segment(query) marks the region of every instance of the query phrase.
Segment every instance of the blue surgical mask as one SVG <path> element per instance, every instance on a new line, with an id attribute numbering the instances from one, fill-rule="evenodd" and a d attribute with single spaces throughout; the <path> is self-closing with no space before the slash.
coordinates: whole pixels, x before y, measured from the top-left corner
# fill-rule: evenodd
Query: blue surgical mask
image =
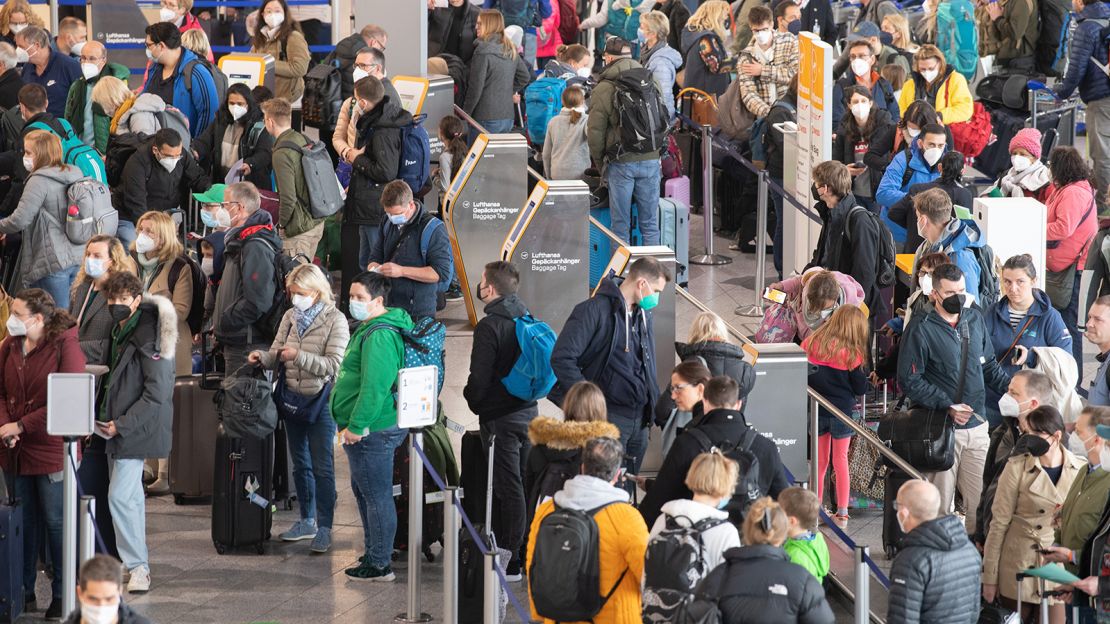
<path id="1" fill-rule="evenodd" d="M 395 225 L 400 226 L 404 225 L 407 221 L 407 217 L 403 214 L 397 215 L 392 214 L 388 214 L 388 217 L 391 223 Z"/>
<path id="2" fill-rule="evenodd" d="M 200 214 L 202 222 L 205 226 L 210 228 L 214 228 L 218 226 L 218 222 L 215 216 L 210 213 L 210 212 L 202 210 Z"/>
<path id="3" fill-rule="evenodd" d="M 358 321 L 364 321 L 369 318 L 369 307 L 367 303 L 355 300 L 351 300 L 349 304 L 349 310 L 352 318 Z"/>
<path id="4" fill-rule="evenodd" d="M 95 258 L 86 258 L 85 267 L 85 272 L 88 277 L 96 279 L 102 276 L 106 272 L 105 262 L 103 259 Z"/>
<path id="5" fill-rule="evenodd" d="M 797 36 L 800 33 L 802 24 L 800 19 L 788 23 L 787 28 L 789 32 Z"/>
<path id="6" fill-rule="evenodd" d="M 721 500 L 717 505 L 717 510 L 725 510 L 727 507 L 732 497 L 728 497 Z"/>

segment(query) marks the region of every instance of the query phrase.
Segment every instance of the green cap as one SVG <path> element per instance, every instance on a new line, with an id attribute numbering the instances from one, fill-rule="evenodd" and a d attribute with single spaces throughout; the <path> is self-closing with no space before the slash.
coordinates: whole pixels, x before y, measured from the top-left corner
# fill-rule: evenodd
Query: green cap
<path id="1" fill-rule="evenodd" d="M 224 191 L 227 185 L 223 184 L 216 184 L 203 193 L 193 193 L 193 198 L 202 204 L 216 204 L 224 202 Z"/>

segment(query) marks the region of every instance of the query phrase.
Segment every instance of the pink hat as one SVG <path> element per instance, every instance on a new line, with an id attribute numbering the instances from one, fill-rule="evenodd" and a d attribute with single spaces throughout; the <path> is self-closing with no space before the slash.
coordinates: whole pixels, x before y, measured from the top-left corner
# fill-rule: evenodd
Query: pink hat
<path id="1" fill-rule="evenodd" d="M 1011 152 L 1018 148 L 1024 149 L 1030 153 L 1034 159 L 1040 159 L 1041 155 L 1042 135 L 1036 128 L 1024 128 L 1018 131 L 1009 143 L 1009 151 Z"/>

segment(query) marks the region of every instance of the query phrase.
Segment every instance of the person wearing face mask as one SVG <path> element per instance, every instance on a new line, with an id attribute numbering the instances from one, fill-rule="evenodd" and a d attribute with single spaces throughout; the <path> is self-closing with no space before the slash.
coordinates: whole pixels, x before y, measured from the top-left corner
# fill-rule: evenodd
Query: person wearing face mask
<path id="1" fill-rule="evenodd" d="M 108 440 L 106 449 L 111 465 L 111 480 L 108 494 L 119 551 L 124 564 L 131 573 L 127 591 L 134 593 L 149 591 L 151 582 L 148 550 L 146 541 L 145 500 L 143 489 L 143 473 L 146 460 L 168 457 L 171 447 L 175 354 L 178 347 L 178 317 L 173 303 L 164 297 L 143 292 L 142 281 L 133 274 L 117 270 L 103 284 L 102 294 L 107 299 L 109 312 L 116 324 L 109 353 L 109 371 L 99 378 L 96 433 Z"/>
<path id="2" fill-rule="evenodd" d="M 336 492 L 333 459 L 336 424 L 328 408 L 334 378 L 338 372 L 350 337 L 347 320 L 335 306 L 329 281 L 318 267 L 305 263 L 292 270 L 286 278 L 286 287 L 291 297 L 292 307 L 283 316 L 274 341 L 268 350 L 252 351 L 247 361 L 267 369 L 281 368 L 276 380 L 285 384 L 282 393 L 291 395 L 296 402 L 319 402 L 318 409 L 290 413 L 284 409 L 285 401 L 277 400 L 278 411 L 284 418 L 293 465 L 300 516 L 290 529 L 278 535 L 282 541 L 312 540 L 310 550 L 319 554 L 330 550 Z"/>
<path id="3" fill-rule="evenodd" d="M 877 74 L 884 66 L 891 65 L 901 68 L 908 74 L 911 70 L 911 66 L 908 60 L 890 45 L 889 37 L 880 29 L 878 20 L 864 20 L 852 27 L 848 37 L 848 45 L 834 63 L 833 68 L 833 76 L 837 78 L 851 78 L 856 75 L 851 65 L 850 45 L 858 41 L 864 41 L 869 43 L 874 63 L 874 70 Z M 872 7 L 881 0 L 873 0 Z M 883 4 L 894 4 L 884 0 Z M 892 105 L 897 106 L 896 99 Z M 888 107 L 891 99 L 887 99 Z"/>
<path id="4" fill-rule="evenodd" d="M 919 129 L 916 139 L 909 143 L 908 149 L 897 152 L 884 172 L 875 193 L 875 198 L 881 209 L 881 213 L 896 242 L 905 244 L 907 228 L 903 228 L 892 221 L 889 216 L 889 210 L 899 202 L 908 192 L 912 185 L 932 182 L 941 176 L 937 166 L 946 150 L 948 143 L 947 135 L 944 127 L 935 123 L 928 123 Z M 914 128 L 907 123 L 905 134 L 911 137 L 914 133 Z"/>
<path id="5" fill-rule="evenodd" d="M 136 612 L 122 600 L 123 580 L 122 570 L 120 562 L 112 556 L 98 554 L 82 564 L 78 576 L 77 599 L 77 609 L 69 615 L 63 624 L 150 624 L 150 620 Z"/>
<path id="6" fill-rule="evenodd" d="M 49 435 L 46 430 L 47 387 L 44 381 L 51 373 L 84 373 L 86 361 L 79 345 L 74 319 L 43 290 L 32 288 L 17 292 L 11 306 L 11 314 L 7 322 L 8 337 L 0 345 L 0 442 L 0 465 L 9 488 L 20 501 L 23 512 L 23 552 L 33 554 L 24 557 L 22 570 L 9 569 L 9 574 L 22 579 L 25 612 L 35 610 L 38 554 L 43 536 L 53 561 L 62 561 L 63 505 L 64 498 L 62 478 L 64 455 L 62 437 Z M 51 599 L 37 604 L 49 604 L 45 618 L 57 620 L 63 618 L 61 574 L 55 574 L 50 586 Z"/>
<path id="7" fill-rule="evenodd" d="M 963 183 L 965 160 L 964 153 L 953 150 L 945 153 L 937 165 L 940 177 L 932 181 L 910 185 L 905 195 L 887 211 L 887 219 L 905 229 L 905 240 L 902 246 L 902 253 L 915 253 L 924 240 L 916 228 L 916 213 L 914 209 L 915 198 L 920 194 L 931 189 L 939 189 L 948 195 L 954 206 L 969 207 L 973 205 L 973 197 L 971 191 Z"/>
<path id="8" fill-rule="evenodd" d="M 66 101 L 71 85 L 83 76 L 79 61 L 52 48 L 49 34 L 42 28 L 30 26 L 15 36 L 18 57 L 25 57 L 22 72 L 22 80 L 27 84 L 38 84 L 46 88 L 48 99 L 48 112 L 58 118 L 64 117 Z"/>
<path id="9" fill-rule="evenodd" d="M 340 109 L 336 125 L 331 139 L 332 145 L 341 162 L 350 164 L 358 154 L 354 152 L 358 139 L 358 121 L 363 111 L 358 103 L 359 99 L 354 95 L 352 86 L 352 95 L 345 99 Z M 372 47 L 365 47 L 357 53 L 353 63 L 353 74 L 356 83 L 370 75 L 381 81 L 386 96 L 395 103 L 399 102 L 400 98 L 390 80 L 386 77 L 385 68 L 386 59 L 383 51 Z"/>
<path id="10" fill-rule="evenodd" d="M 125 82 L 130 75 L 130 69 L 117 63 L 109 63 L 106 49 L 102 43 L 94 40 L 82 45 L 79 59 L 82 76 L 71 84 L 65 104 L 65 117 L 81 140 L 102 153 L 106 153 L 110 132 L 111 116 L 101 107 L 96 106 L 92 94 L 93 89 L 101 78 L 111 76 Z"/>
<path id="11" fill-rule="evenodd" d="M 465 62 L 469 62 L 473 54 L 476 37 L 476 25 L 480 10 L 479 6 L 467 0 L 448 0 L 447 6 L 429 8 L 428 17 L 428 56 L 432 57 L 444 53 L 451 54 L 460 58 Z"/>
<path id="12" fill-rule="evenodd" d="M 544 68 L 544 77 L 560 78 L 567 81 L 567 86 L 578 86 L 584 89 L 588 96 L 592 86 L 590 82 L 594 61 L 593 57 L 588 48 L 580 44 L 562 45 L 557 49 L 555 58 L 548 62 Z"/>
<path id="13" fill-rule="evenodd" d="M 769 289 L 781 292 L 785 295 L 785 302 L 769 306 L 756 333 L 757 343 L 771 343 L 800 342 L 827 319 L 837 307 L 848 304 L 858 305 L 864 302 L 865 292 L 856 280 L 849 275 L 836 271 L 827 270 L 820 267 L 810 267 L 803 274 L 770 284 Z M 775 306 L 784 306 L 790 310 L 791 315 L 783 315 Z"/>
<path id="14" fill-rule="evenodd" d="M 917 266 L 917 289 L 912 292 L 906 302 L 904 310 L 905 314 L 901 317 L 896 316 L 885 324 L 883 328 L 889 328 L 894 335 L 902 335 L 910 326 L 912 320 L 923 318 L 933 306 L 930 296 L 933 290 L 932 273 L 936 267 L 949 262 L 948 257 L 940 253 L 933 253 L 922 257 Z"/>
<path id="15" fill-rule="evenodd" d="M 15 46 L 15 36 L 30 26 L 46 28 L 47 26 L 43 19 L 34 11 L 26 0 L 8 0 L 0 9 L 0 37 L 5 42 Z"/>
<path id="16" fill-rule="evenodd" d="M 1018 595 L 1024 598 L 1022 620 L 1031 620 L 1042 596 L 1035 578 L 1025 579 L 1019 591 L 1015 577 L 1016 573 L 1042 564 L 1041 550 L 1050 548 L 1054 542 L 1053 524 L 1056 511 L 1064 502 L 1073 483 L 1086 469 L 1086 460 L 1072 454 L 1063 443 L 1064 426 L 1059 412 L 1051 406 L 1042 406 L 1026 415 L 1027 428 L 1030 433 L 1048 442 L 1048 448 L 1037 457 L 1031 452 L 1010 458 L 999 479 L 991 521 L 984 550 L 982 595 L 988 603 L 997 600 L 1006 608 L 1015 609 Z M 1052 622 L 1062 622 L 1064 618 L 1064 603 L 1049 598 L 1049 611 Z M 1045 583 L 1044 588 L 1048 591 L 1055 589 L 1055 583 Z"/>
<path id="17" fill-rule="evenodd" d="M 670 26 L 665 14 L 653 10 L 642 17 L 638 34 L 641 46 L 640 55 L 640 63 L 651 72 L 672 120 L 674 116 L 674 100 L 670 95 L 674 92 L 676 73 L 683 64 L 683 59 L 679 52 L 667 44 L 667 36 Z"/>
<path id="18" fill-rule="evenodd" d="M 71 242 L 66 234 L 64 226 L 69 206 L 67 190 L 70 185 L 84 177 L 78 167 L 63 164 L 61 143 L 54 134 L 41 130 L 33 130 L 25 135 L 22 162 L 29 174 L 14 212 L 0 221 L 0 234 L 22 232 L 25 241 L 42 244 L 22 244 L 20 250 L 20 274 L 23 286 L 41 288 L 49 293 L 60 308 L 68 308 L 71 284 L 78 271 L 82 256 L 82 246 Z M 50 218 L 39 218 L 48 214 Z"/>
<path id="19" fill-rule="evenodd" d="M 272 166 L 271 162 L 274 139 L 266 129 L 261 109 L 254 98 L 249 87 L 241 83 L 229 86 L 227 96 L 214 121 L 191 145 L 194 156 L 198 162 L 208 164 L 211 180 L 223 181 L 227 178 L 233 165 L 239 164 L 233 177 L 251 182 L 260 188 L 270 189 Z"/>
<path id="20" fill-rule="evenodd" d="M 384 219 L 377 229 L 377 237 L 369 253 L 366 269 L 393 279 L 388 299 L 389 306 L 404 309 L 416 320 L 436 314 L 439 286 L 448 284 L 455 274 L 454 261 L 446 228 L 442 221 L 428 213 L 420 202 L 416 200 L 406 182 L 395 179 L 384 186 L 380 198 Z"/>
<path id="21" fill-rule="evenodd" d="M 89 364 L 107 365 L 112 331 L 114 326 L 107 308 L 107 301 L 102 292 L 104 281 L 115 271 L 137 272 L 134 261 L 117 238 L 105 235 L 96 235 L 86 243 L 83 261 L 74 281 L 70 299 L 69 312 L 77 321 L 80 345 Z"/>
<path id="22" fill-rule="evenodd" d="M 1009 150 L 1012 167 L 1002 173 L 994 185 L 985 190 L 981 195 L 992 197 L 1031 197 L 1042 203 L 1046 203 L 1053 189 L 1049 167 L 1041 160 L 1042 135 L 1036 128 L 1023 128 L 1017 132 L 1010 142 Z"/>
<path id="23" fill-rule="evenodd" d="M 894 559 L 890 570 L 891 586 L 886 619 L 890 622 L 974 622 L 980 613 L 979 579 L 982 566 L 979 554 L 969 540 L 957 516 L 947 514 L 941 503 L 941 497 L 936 487 L 927 481 L 909 480 L 898 490 L 896 499 L 897 521 L 905 536 L 902 548 Z"/>
<path id="24" fill-rule="evenodd" d="M 846 53 L 849 60 L 848 72 L 834 83 L 833 94 L 833 128 L 839 126 L 848 114 L 853 114 L 847 91 L 850 86 L 860 86 L 868 93 L 869 99 L 877 109 L 885 110 L 890 116 L 890 124 L 898 123 L 900 112 L 890 83 L 878 73 L 877 57 L 874 53 L 872 45 L 868 39 L 859 35 L 854 35 Z M 894 141 L 892 131 L 890 140 Z"/>
<path id="25" fill-rule="evenodd" d="M 301 121 L 300 102 L 304 89 L 304 78 L 309 68 L 310 56 L 308 46 L 299 24 L 291 18 L 288 6 L 285 0 L 268 0 L 262 4 L 262 20 L 266 25 L 261 25 L 252 40 L 251 53 L 271 54 L 274 58 L 275 84 L 271 87 L 275 98 L 284 98 L 294 105 L 293 128 L 300 130 L 302 126 Z"/>
<path id="26" fill-rule="evenodd" d="M 220 103 L 213 75 L 197 55 L 181 46 L 181 35 L 177 27 L 167 22 L 158 22 L 147 27 L 145 44 L 147 57 L 152 62 L 142 90 L 160 97 L 166 104 L 179 110 L 187 118 L 190 135 L 196 138 L 212 123 Z M 190 79 L 184 78 L 187 71 Z"/>
<path id="27" fill-rule="evenodd" d="M 914 100 L 923 99 L 933 104 L 937 113 L 946 126 L 969 121 L 973 114 L 973 100 L 966 78 L 947 64 L 942 52 L 935 45 L 923 45 L 914 55 L 914 71 L 903 86 L 899 102 L 900 109 L 904 112 Z"/>
<path id="28" fill-rule="evenodd" d="M 945 264 L 934 269 L 932 276 L 933 290 L 931 298 L 935 307 L 908 331 L 902 341 L 898 365 L 898 379 L 912 407 L 947 411 L 956 427 L 954 452 L 956 461 L 952 469 L 925 475 L 941 490 L 944 511 L 951 511 L 956 487 L 960 488 L 967 509 L 966 524 L 969 532 L 974 530 L 977 507 L 981 496 L 985 459 L 989 444 L 988 426 L 986 421 L 985 390 L 990 387 L 1001 396 L 1006 390 L 1010 378 L 998 365 L 981 315 L 977 309 L 970 307 L 974 298 L 966 292 L 964 274 L 956 264 Z M 961 366 L 965 343 L 967 366 Z M 966 369 L 961 380 L 961 367 Z"/>
<path id="29" fill-rule="evenodd" d="M 892 157 L 895 123 L 886 109 L 880 107 L 877 100 L 873 99 L 872 92 L 862 85 L 855 84 L 845 87 L 842 93 L 847 112 L 841 119 L 833 143 L 833 157 L 847 166 L 852 178 L 852 193 L 861 206 L 878 213 L 879 209 L 874 200 L 875 191 L 881 182 L 884 168 L 888 165 Z M 853 48 L 853 55 L 858 50 L 870 50 L 866 45 L 861 48 Z"/>
<path id="30" fill-rule="evenodd" d="M 963 220 L 955 217 L 953 205 L 948 195 L 939 189 L 931 189 L 917 195 L 914 200 L 916 228 L 923 241 L 916 251 L 915 259 L 930 253 L 945 253 L 952 263 L 960 268 L 965 280 L 969 297 L 985 310 L 996 301 L 978 301 L 982 293 L 999 293 L 997 278 L 992 274 L 982 275 L 975 250 L 987 247 L 986 242 L 977 224 L 972 220 Z M 992 280 L 994 284 L 980 284 L 984 280 Z M 934 290 L 937 283 L 934 278 Z"/>
<path id="31" fill-rule="evenodd" d="M 161 0 L 159 14 L 159 20 L 162 22 L 167 22 L 178 28 L 180 32 L 185 32 L 189 30 L 203 30 L 203 27 L 197 17 L 192 14 L 193 4 L 193 0 Z M 209 58 L 210 63 L 215 59 Z"/>
<path id="32" fill-rule="evenodd" d="M 792 1 L 782 1 L 777 4 L 774 9 L 774 16 L 776 21 L 778 33 L 789 33 L 797 36 L 800 31 L 801 23 L 800 17 L 801 11 L 799 5 Z"/>
<path id="33" fill-rule="evenodd" d="M 86 23 L 75 16 L 67 16 L 59 21 L 57 34 L 54 38 L 54 46 L 58 51 L 71 57 L 79 59 L 84 46 L 88 41 L 88 31 Z"/>
<path id="34" fill-rule="evenodd" d="M 739 55 L 737 67 L 737 79 L 740 99 L 749 112 L 757 118 L 766 116 L 775 102 L 787 92 L 791 81 L 798 71 L 799 57 L 797 36 L 774 32 L 771 10 L 765 7 L 755 6 L 749 13 L 749 21 L 753 34 L 752 42 Z M 687 81 L 690 76 L 691 61 L 688 55 L 686 71 Z M 722 61 L 720 71 L 729 72 L 728 65 Z M 726 86 L 728 82 L 728 74 L 724 73 Z"/>

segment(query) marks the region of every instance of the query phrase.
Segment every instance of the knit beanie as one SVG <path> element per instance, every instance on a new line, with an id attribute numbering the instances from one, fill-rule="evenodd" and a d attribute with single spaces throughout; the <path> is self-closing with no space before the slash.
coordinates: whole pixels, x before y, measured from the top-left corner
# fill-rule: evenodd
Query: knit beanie
<path id="1" fill-rule="evenodd" d="M 1030 153 L 1035 160 L 1040 159 L 1041 153 L 1042 135 L 1036 128 L 1024 128 L 1017 132 L 1010 142 L 1008 151 L 1012 152 L 1018 148 L 1024 149 Z"/>

